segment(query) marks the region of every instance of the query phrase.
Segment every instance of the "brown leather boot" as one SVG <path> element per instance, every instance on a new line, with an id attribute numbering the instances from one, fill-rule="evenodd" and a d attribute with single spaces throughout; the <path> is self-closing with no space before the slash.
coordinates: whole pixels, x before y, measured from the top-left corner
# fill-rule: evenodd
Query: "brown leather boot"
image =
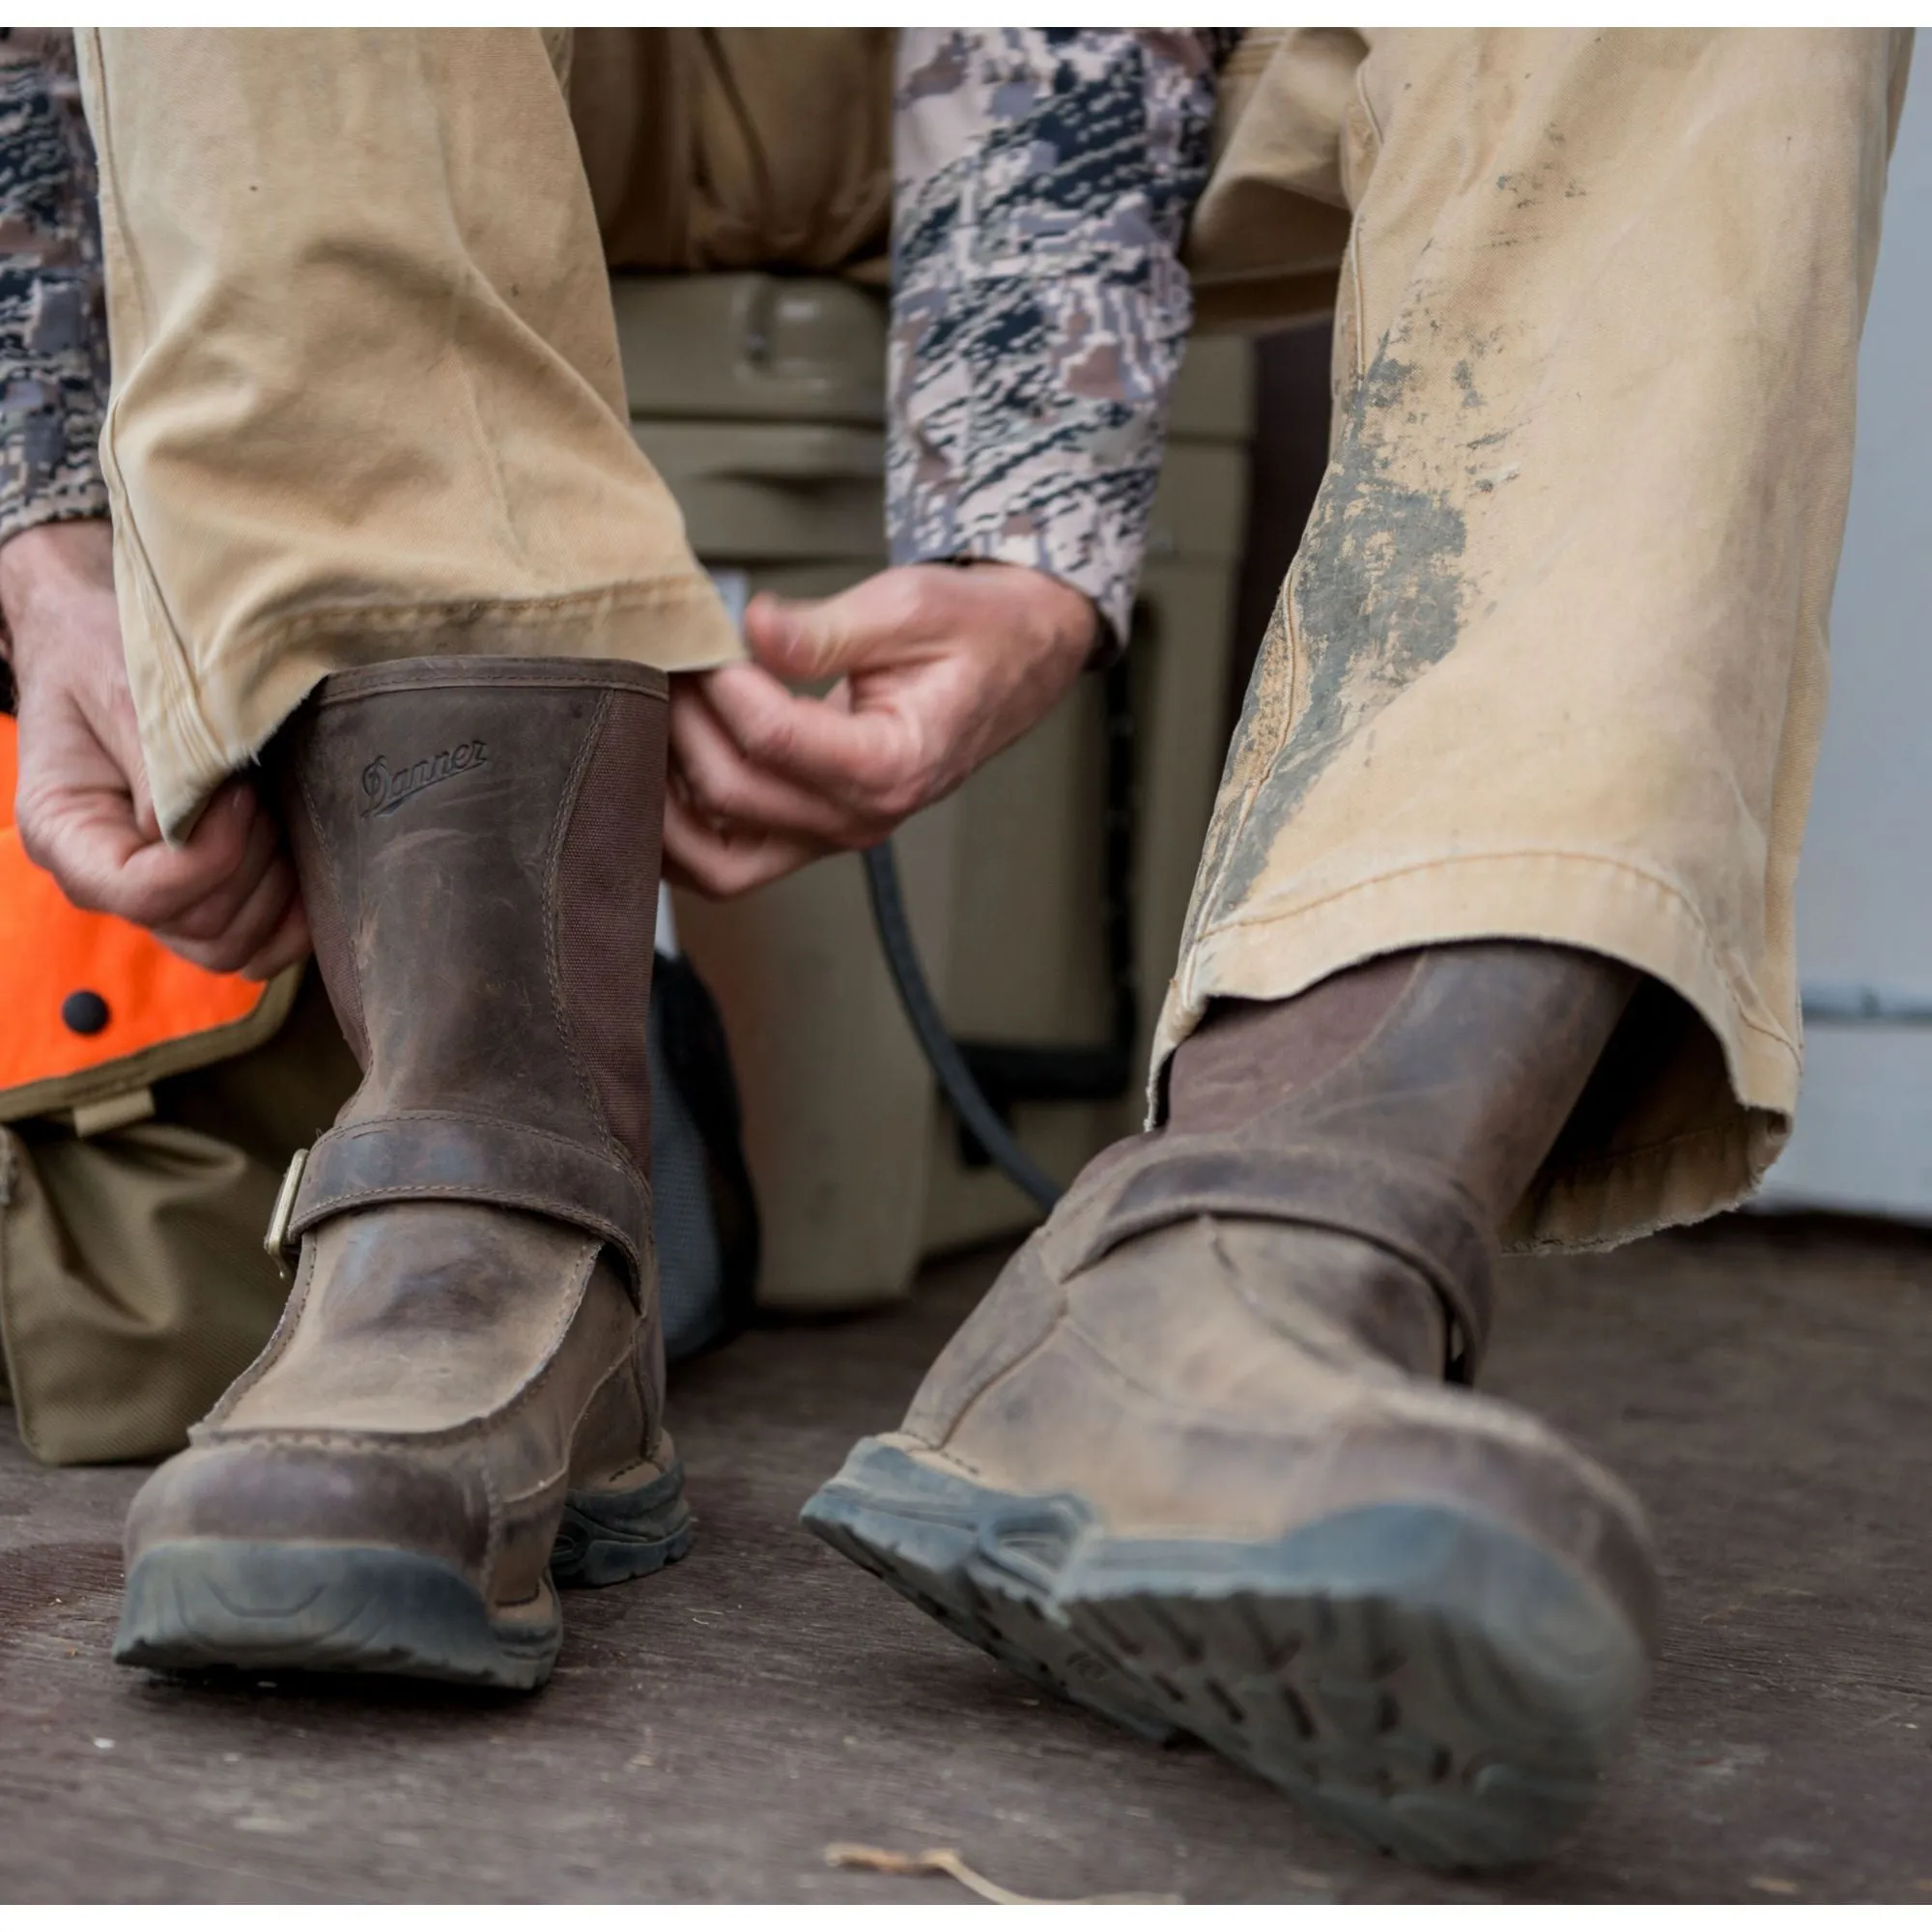
<path id="1" fill-rule="evenodd" d="M 554 1582 L 607 1582 L 647 1573 L 683 1554 L 692 1536 L 679 1467 L 662 1425 L 663 1372 L 650 1223 L 646 1039 L 666 748 L 666 679 L 627 663 L 445 658 L 412 660 L 328 677 L 270 751 L 323 975 L 364 1081 L 284 1187 L 278 1239 L 300 1246 L 289 1308 L 264 1353 L 135 1497 L 127 1527 L 128 1593 L 114 1656 L 123 1663 L 381 1672 L 528 1689 L 548 1676 L 561 1634 Z"/>
<path id="2" fill-rule="evenodd" d="M 1556 1138 L 1628 1000 L 1635 975 L 1591 954 L 1489 942 L 1398 955 L 1339 976 L 1288 1003 L 1221 1007 L 1175 1057 L 1168 1124 L 1094 1161 L 937 1361 L 898 1433 L 864 1441 L 804 1512 L 810 1528 L 972 1641 L 1098 1711 L 1149 1733 L 1188 1730 L 1273 1780 L 1319 1818 L 1422 1863 L 1480 1868 L 1540 1857 L 1580 1817 L 1641 1696 L 1655 1624 L 1656 1575 L 1638 1504 L 1616 1482 L 1533 1417 L 1469 1390 L 1489 1328 L 1495 1232 Z"/>

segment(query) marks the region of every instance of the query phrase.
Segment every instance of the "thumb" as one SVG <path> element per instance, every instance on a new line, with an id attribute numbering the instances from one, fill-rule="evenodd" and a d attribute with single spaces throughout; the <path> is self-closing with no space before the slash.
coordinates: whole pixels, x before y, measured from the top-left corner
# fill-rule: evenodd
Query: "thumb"
<path id="1" fill-rule="evenodd" d="M 933 633 L 935 612 L 930 588 L 911 570 L 885 571 L 833 597 L 815 600 L 787 600 L 763 592 L 747 608 L 744 635 L 755 660 L 773 674 L 795 683 L 833 679 L 880 662 L 900 660 Z"/>
<path id="2" fill-rule="evenodd" d="M 828 620 L 827 611 L 841 602 L 841 598 L 795 600 L 761 591 L 745 610 L 744 636 L 754 660 L 773 675 L 796 684 L 838 675 L 845 668 L 843 628 L 834 616 Z"/>

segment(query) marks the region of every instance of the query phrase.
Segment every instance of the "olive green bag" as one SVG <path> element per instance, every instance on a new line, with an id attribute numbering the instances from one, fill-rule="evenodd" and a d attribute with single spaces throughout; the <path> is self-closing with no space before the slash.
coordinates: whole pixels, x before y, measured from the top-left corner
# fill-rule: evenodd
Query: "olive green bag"
<path id="1" fill-rule="evenodd" d="M 292 1154 L 327 1127 L 360 1077 L 314 971 L 307 970 L 288 1018 L 268 1041 L 223 1063 L 154 1081 L 151 1116 L 91 1132 L 76 1131 L 72 1113 L 44 1115 L 0 1126 L 0 1345 L 21 1436 L 38 1461 L 59 1464 L 155 1459 L 184 1446 L 186 1432 L 261 1350 L 278 1318 L 289 1285 L 262 1245 L 277 1190 Z"/>

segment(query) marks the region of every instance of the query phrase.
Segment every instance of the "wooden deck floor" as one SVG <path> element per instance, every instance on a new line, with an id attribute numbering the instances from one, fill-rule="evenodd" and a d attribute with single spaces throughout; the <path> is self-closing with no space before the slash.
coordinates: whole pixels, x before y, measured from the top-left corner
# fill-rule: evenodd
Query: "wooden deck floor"
<path id="1" fill-rule="evenodd" d="M 757 1333 L 681 1378 L 673 1401 L 702 1525 L 692 1559 L 657 1580 L 569 1599 L 565 1652 L 546 1693 L 509 1702 L 407 1689 L 198 1689 L 118 1670 L 105 1654 L 118 1605 L 120 1516 L 139 1471 L 39 1471 L 10 1439 L 0 1449 L 0 1900 L 944 1900 L 967 1895 L 951 1882 L 827 1869 L 826 1843 L 853 1839 L 907 1852 L 944 1844 L 1009 1888 L 1054 1897 L 1128 1890 L 1209 1900 L 1932 1900 L 1932 1239 L 1856 1225 L 1744 1219 L 1602 1257 L 1511 1267 L 1489 1385 L 1538 1405 L 1630 1479 L 1654 1512 L 1671 1597 L 1664 1656 L 1641 1732 L 1586 1835 L 1545 1870 L 1493 1887 L 1434 1881 L 1321 1834 L 1262 1785 L 1200 1748 L 1153 1748 L 1035 1694 L 798 1531 L 796 1508 L 859 1433 L 895 1420 L 923 1365 L 991 1274 L 986 1256 L 935 1269 L 912 1306 L 860 1322 Z"/>

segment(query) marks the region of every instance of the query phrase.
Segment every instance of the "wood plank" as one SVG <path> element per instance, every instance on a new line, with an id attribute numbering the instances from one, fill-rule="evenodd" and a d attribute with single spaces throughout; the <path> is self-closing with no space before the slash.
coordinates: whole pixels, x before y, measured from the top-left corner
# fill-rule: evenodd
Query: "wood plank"
<path id="1" fill-rule="evenodd" d="M 1536 1405 L 1630 1479 L 1653 1512 L 1671 1596 L 1665 1652 L 1642 1731 L 1583 1838 L 1542 1872 L 1482 1886 L 1430 1879 L 1321 1834 L 1261 1784 L 1199 1747 L 1153 1748 L 1034 1693 L 797 1530 L 795 1510 L 859 1434 L 895 1421 L 923 1366 L 988 1280 L 998 1257 L 975 1256 L 932 1270 L 912 1305 L 868 1320 L 760 1331 L 677 1378 L 673 1412 L 702 1524 L 690 1561 L 639 1585 L 570 1597 L 565 1653 L 547 1692 L 516 1701 L 396 1686 L 203 1690 L 115 1669 L 105 1652 L 118 1607 L 120 1516 L 139 1470 L 45 1471 L 0 1444 L 0 1898 L 11 1900 L 923 1900 L 965 1897 L 952 1882 L 826 1869 L 828 1841 L 953 1847 L 1002 1885 L 1057 1897 L 1125 1889 L 1208 1900 L 1932 1900 L 1932 1240 L 1870 1225 L 1744 1218 L 1602 1256 L 1510 1264 L 1489 1386 Z"/>

